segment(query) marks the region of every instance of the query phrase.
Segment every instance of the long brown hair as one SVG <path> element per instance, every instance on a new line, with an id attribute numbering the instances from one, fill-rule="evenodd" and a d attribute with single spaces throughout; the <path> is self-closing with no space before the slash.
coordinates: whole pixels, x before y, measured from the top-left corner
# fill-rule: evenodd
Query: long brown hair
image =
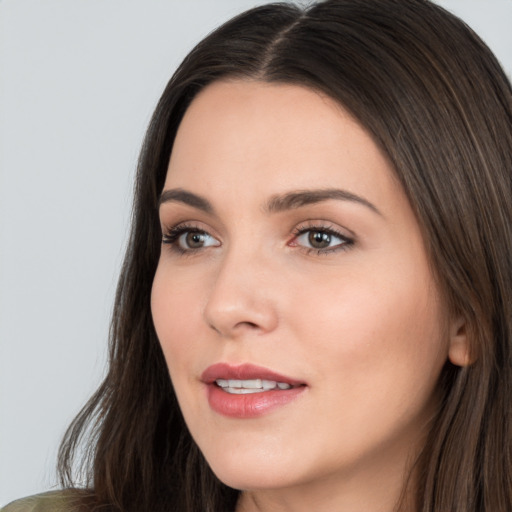
<path id="1" fill-rule="evenodd" d="M 512 87 L 488 47 L 459 19 L 427 0 L 327 0 L 302 9 L 286 3 L 261 6 L 236 17 L 205 38 L 185 59 L 165 89 L 147 131 L 138 166 L 131 236 L 118 287 L 111 329 L 109 372 L 100 388 L 71 425 L 61 446 L 59 462 L 63 486 L 71 486 L 76 450 L 82 440 L 87 440 L 81 467 L 93 503 L 122 511 L 220 512 L 234 510 L 239 492 L 224 485 L 214 476 L 188 432 L 179 409 L 151 318 L 150 292 L 162 242 L 157 208 L 176 131 L 187 107 L 198 92 L 213 81 L 228 77 L 298 84 L 318 90 L 335 99 L 357 118 L 391 161 L 420 223 L 433 267 L 451 311 L 464 316 L 471 345 L 472 365 L 462 368 L 446 363 L 439 384 L 442 400 L 425 447 L 416 466 L 419 476 L 415 493 L 418 512 L 509 512 L 512 508 L 512 350 Z"/>

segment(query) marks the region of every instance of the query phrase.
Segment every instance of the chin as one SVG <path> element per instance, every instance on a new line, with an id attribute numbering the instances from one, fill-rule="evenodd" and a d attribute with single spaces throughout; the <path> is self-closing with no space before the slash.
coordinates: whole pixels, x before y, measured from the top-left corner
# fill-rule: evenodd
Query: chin
<path id="1" fill-rule="evenodd" d="M 225 468 L 223 468 L 219 471 L 212 470 L 214 473 L 221 482 L 234 489 L 243 490 L 265 490 L 276 489 L 288 487 L 294 483 L 288 480 L 290 479 L 283 479 L 282 475 L 278 478 L 273 472 L 269 473 L 265 473 L 263 469 L 259 469 L 239 471 L 235 472 Z"/>
<path id="2" fill-rule="evenodd" d="M 263 460 L 258 457 L 248 457 L 240 456 L 240 452 L 232 451 L 219 458 L 212 458 L 207 461 L 216 477 L 226 485 L 235 489 L 244 490 L 273 489 L 287 487 L 293 484 L 294 476 L 290 470 L 291 466 L 287 464 L 280 456 L 279 461 L 273 460 L 272 457 L 267 457 Z"/>

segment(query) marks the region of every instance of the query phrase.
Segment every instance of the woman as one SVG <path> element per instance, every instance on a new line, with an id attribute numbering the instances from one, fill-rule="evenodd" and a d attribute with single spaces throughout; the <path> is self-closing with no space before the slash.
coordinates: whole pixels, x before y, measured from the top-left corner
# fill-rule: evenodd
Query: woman
<path id="1" fill-rule="evenodd" d="M 83 474 L 89 478 L 87 491 L 70 491 L 57 497 L 63 509 L 218 511 L 332 510 L 505 512 L 512 509 L 510 423 L 512 288 L 512 92 L 508 80 L 488 48 L 458 19 L 425 0 L 329 0 L 301 9 L 287 4 L 263 6 L 236 17 L 206 38 L 186 58 L 166 88 L 153 116 L 140 157 L 132 233 L 116 297 L 109 372 L 103 384 L 70 428 L 59 454 L 64 487 L 72 488 L 72 464 L 78 442 L 86 433 L 89 441 Z"/>

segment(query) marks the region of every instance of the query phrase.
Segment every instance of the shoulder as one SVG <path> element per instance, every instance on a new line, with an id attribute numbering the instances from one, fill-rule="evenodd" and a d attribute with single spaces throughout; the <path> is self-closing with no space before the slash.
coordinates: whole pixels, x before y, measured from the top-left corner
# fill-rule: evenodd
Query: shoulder
<path id="1" fill-rule="evenodd" d="M 61 491 L 53 491 L 35 495 L 20 499 L 13 502 L 0 509 L 0 512 L 85 512 L 87 508 L 84 503 L 85 493 L 80 491 L 66 490 Z"/>

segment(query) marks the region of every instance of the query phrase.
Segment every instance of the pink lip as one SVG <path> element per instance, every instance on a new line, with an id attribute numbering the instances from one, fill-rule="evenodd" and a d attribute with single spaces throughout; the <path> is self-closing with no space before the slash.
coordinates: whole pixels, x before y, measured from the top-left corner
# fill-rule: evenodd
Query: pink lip
<path id="1" fill-rule="evenodd" d="M 297 380 L 274 372 L 266 368 L 250 364 L 245 364 L 234 366 L 224 363 L 217 363 L 207 368 L 201 376 L 201 380 L 208 384 L 214 383 L 218 379 L 236 379 L 240 380 L 257 379 L 257 378 L 287 383 L 293 386 L 302 385 L 306 383 Z"/>
<path id="2" fill-rule="evenodd" d="M 206 384 L 208 401 L 211 408 L 217 413 L 234 418 L 254 418 L 265 414 L 294 400 L 307 388 L 305 383 L 283 375 L 278 374 L 268 369 L 250 364 L 234 366 L 224 363 L 218 363 L 207 368 L 201 375 L 201 380 Z M 239 380 L 256 379 L 265 379 L 290 384 L 292 388 L 284 390 L 273 390 L 248 394 L 231 394 L 223 390 L 214 382 L 218 379 L 235 379 Z"/>

